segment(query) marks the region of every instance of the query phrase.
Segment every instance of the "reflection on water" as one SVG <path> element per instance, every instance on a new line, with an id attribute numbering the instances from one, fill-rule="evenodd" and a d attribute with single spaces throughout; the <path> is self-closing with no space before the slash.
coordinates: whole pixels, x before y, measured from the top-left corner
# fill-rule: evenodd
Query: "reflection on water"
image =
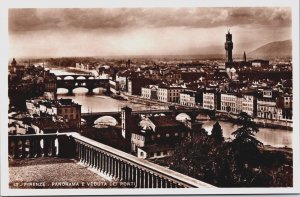
<path id="1" fill-rule="evenodd" d="M 73 90 L 75 96 L 68 96 L 64 94 L 68 91 L 63 89 L 58 89 L 58 98 L 71 98 L 77 103 L 82 104 L 82 113 L 93 112 L 99 112 L 120 111 L 120 109 L 126 105 L 130 107 L 134 110 L 145 110 L 156 109 L 166 109 L 166 107 L 145 106 L 140 104 L 130 103 L 129 101 L 125 101 L 117 100 L 107 96 L 101 95 L 96 95 L 90 96 L 86 95 L 87 89 L 83 88 L 77 88 Z M 260 131 L 256 135 L 257 139 L 261 141 L 265 145 L 269 145 L 277 147 L 282 147 L 286 146 L 288 147 L 292 147 L 292 131 L 282 129 L 278 129 L 260 128 Z M 223 130 L 223 134 L 225 138 L 233 138 L 234 136 L 230 134 L 235 131 L 239 126 L 228 122 L 219 121 L 220 124 Z M 203 127 L 208 131 L 209 135 L 215 122 L 215 121 L 210 120 L 204 121 Z M 74 73 L 69 73 L 62 70 L 52 70 L 50 71 L 56 74 L 72 74 Z M 99 90 L 95 88 L 94 92 L 99 92 Z"/>
<path id="2" fill-rule="evenodd" d="M 292 147 L 292 131 L 281 129 L 260 128 L 258 133 L 256 134 L 256 138 L 261 141 L 264 145 L 270 145 L 276 147 L 283 147 L 287 146 L 288 147 Z M 229 138 L 233 139 L 235 137 L 231 134 L 240 127 L 239 126 L 232 123 L 221 121 L 219 121 L 220 124 L 223 130 L 223 135 L 225 139 Z M 210 120 L 208 121 L 204 121 L 204 125 L 203 126 L 210 135 L 212 129 L 215 122 L 215 121 Z"/>
<path id="3" fill-rule="evenodd" d="M 82 111 L 83 113 L 94 112 L 105 112 L 116 111 L 120 111 L 122 107 L 128 106 L 134 110 L 140 110 L 161 109 L 166 109 L 166 107 L 160 106 L 147 106 L 140 104 L 132 103 L 128 101 L 118 100 L 112 98 L 104 95 L 91 95 L 93 96 L 86 95 L 87 90 L 84 88 L 77 88 L 76 90 L 78 91 L 83 90 L 81 91 L 85 93 L 77 93 L 76 92 L 74 96 L 68 96 L 64 94 L 59 94 L 62 92 L 58 92 L 58 98 L 70 98 L 74 100 L 74 102 L 78 103 L 78 104 L 82 105 Z"/>

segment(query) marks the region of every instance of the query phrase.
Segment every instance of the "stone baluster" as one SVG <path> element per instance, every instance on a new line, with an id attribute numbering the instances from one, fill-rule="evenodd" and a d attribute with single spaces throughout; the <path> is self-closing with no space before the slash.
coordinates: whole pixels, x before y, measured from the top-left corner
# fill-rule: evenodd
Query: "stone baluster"
<path id="1" fill-rule="evenodd" d="M 29 138 L 30 147 L 29 148 L 29 157 L 32 158 L 35 156 L 35 143 L 34 145 L 35 141 L 34 138 L 30 137 L 32 138 Z"/>
<path id="2" fill-rule="evenodd" d="M 78 157 L 80 162 L 82 162 L 82 145 L 80 143 L 76 143 L 78 144 Z"/>
<path id="3" fill-rule="evenodd" d="M 103 157 L 104 165 L 104 173 L 107 174 L 107 154 L 106 156 L 105 152 L 103 156 L 105 157 Z"/>
<path id="4" fill-rule="evenodd" d="M 171 184 L 171 188 L 176 188 L 176 182 L 175 184 L 172 180 Z"/>
<path id="5" fill-rule="evenodd" d="M 90 148 L 88 145 L 86 149 L 87 151 L 87 164 L 89 167 L 90 163 L 90 158 L 91 160 L 90 152 Z"/>
<path id="6" fill-rule="evenodd" d="M 140 180 L 141 180 L 140 188 L 145 188 L 145 171 L 143 170 L 141 170 Z"/>
<path id="7" fill-rule="evenodd" d="M 125 165 L 126 165 L 124 161 L 122 161 L 122 181 L 126 181 L 126 169 Z"/>
<path id="8" fill-rule="evenodd" d="M 171 184 L 170 180 L 166 180 L 166 188 L 171 188 Z"/>
<path id="9" fill-rule="evenodd" d="M 154 173 L 152 176 L 152 181 L 153 179 L 152 183 L 153 181 L 152 185 L 152 188 L 158 188 L 157 181 L 157 177 Z"/>
<path id="10" fill-rule="evenodd" d="M 129 163 L 126 163 L 125 165 L 126 177 L 126 181 L 129 182 L 131 181 L 131 176 L 130 178 L 131 173 L 130 170 L 131 172 L 131 167 Z"/>
<path id="11" fill-rule="evenodd" d="M 15 139 L 14 142 L 14 158 L 19 158 L 19 145 L 18 144 L 19 140 L 17 139 Z"/>
<path id="12" fill-rule="evenodd" d="M 153 183 L 154 179 L 153 181 L 154 176 L 153 178 L 153 173 L 149 172 L 148 174 L 149 178 L 149 188 L 155 188 L 153 187 Z"/>
<path id="13" fill-rule="evenodd" d="M 108 171 L 108 175 L 111 176 L 112 172 L 111 159 L 111 158 L 108 154 L 107 159 Z"/>
<path id="14" fill-rule="evenodd" d="M 162 176 L 161 181 L 161 188 L 166 188 L 166 181 Z"/>
<path id="15" fill-rule="evenodd" d="M 56 152 L 55 141 L 56 138 L 52 138 L 54 139 L 51 139 L 51 147 L 52 153 L 51 151 L 51 156 L 54 157 L 56 156 Z"/>
<path id="16" fill-rule="evenodd" d="M 141 171 L 138 167 L 137 169 L 136 174 L 136 184 L 137 182 L 136 187 L 139 188 L 141 187 Z"/>
<path id="17" fill-rule="evenodd" d="M 98 169 L 99 168 L 98 157 L 98 150 L 95 149 L 94 152 L 94 161 L 95 169 Z"/>
<path id="18" fill-rule="evenodd" d="M 91 159 L 90 157 L 91 161 L 90 167 L 91 166 L 93 169 L 95 165 L 94 159 L 95 161 L 94 149 L 92 148 L 90 148 L 91 156 L 90 155 Z"/>
<path id="19" fill-rule="evenodd" d="M 26 158 L 27 154 L 26 156 L 26 138 L 24 138 L 21 140 L 22 144 L 21 142 L 22 150 L 22 158 Z"/>
<path id="20" fill-rule="evenodd" d="M 44 138 L 43 141 L 44 145 L 43 149 L 44 157 L 48 157 L 49 151 L 49 139 L 48 138 Z"/>
<path id="21" fill-rule="evenodd" d="M 99 165 L 100 163 L 99 168 L 100 172 L 103 172 L 103 153 L 101 152 L 99 152 Z"/>
<path id="22" fill-rule="evenodd" d="M 35 144 L 36 148 L 35 147 L 36 151 L 36 155 L 37 157 L 41 157 L 42 152 L 41 147 L 41 140 L 42 139 L 38 138 L 35 140 Z"/>
<path id="23" fill-rule="evenodd" d="M 86 164 L 86 160 L 87 156 L 86 147 L 85 145 L 82 145 L 83 151 L 83 163 Z"/>
<path id="24" fill-rule="evenodd" d="M 99 158 L 98 151 L 99 150 L 94 150 L 94 157 L 95 169 L 99 170 L 97 169 L 99 169 L 98 156 Z"/>
<path id="25" fill-rule="evenodd" d="M 112 170 L 111 177 L 114 178 L 115 178 L 115 158 L 113 157 L 111 157 L 111 166 Z"/>
<path id="26" fill-rule="evenodd" d="M 136 166 L 132 166 L 131 169 L 131 181 L 134 182 L 134 187 L 138 187 L 135 185 L 137 185 L 136 176 Z"/>
<path id="27" fill-rule="evenodd" d="M 122 173 L 121 175 L 122 172 L 121 167 L 122 161 L 120 160 L 118 160 L 117 169 L 118 167 L 118 180 L 120 181 L 122 178 Z"/>
<path id="28" fill-rule="evenodd" d="M 100 155 L 100 154 L 98 150 L 94 150 L 97 152 L 95 152 L 96 156 L 95 158 L 96 166 L 96 170 L 99 170 L 100 168 L 100 161 L 99 163 L 100 157 L 99 159 Z"/>
<path id="29" fill-rule="evenodd" d="M 127 180 L 125 181 L 131 182 L 132 180 L 131 174 L 132 175 L 131 169 L 132 171 L 132 166 L 129 164 L 125 165 L 127 166 Z"/>
<path id="30" fill-rule="evenodd" d="M 160 176 L 157 176 L 157 180 L 156 178 L 157 182 L 157 188 L 162 188 L 161 180 L 162 182 L 162 180 Z"/>
<path id="31" fill-rule="evenodd" d="M 118 167 L 119 163 L 119 161 L 116 157 L 115 162 L 115 178 L 118 179 L 119 179 L 119 173 L 118 175 L 119 171 L 119 165 Z"/>
<path id="32" fill-rule="evenodd" d="M 148 172 L 146 171 L 144 171 L 144 188 L 149 188 L 149 179 Z"/>

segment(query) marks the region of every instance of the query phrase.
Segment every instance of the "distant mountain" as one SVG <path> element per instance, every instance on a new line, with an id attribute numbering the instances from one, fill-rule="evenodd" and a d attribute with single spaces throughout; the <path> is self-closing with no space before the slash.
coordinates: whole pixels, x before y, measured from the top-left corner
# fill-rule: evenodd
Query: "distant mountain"
<path id="1" fill-rule="evenodd" d="M 292 41 L 290 40 L 287 40 L 283 41 L 277 41 L 266 44 L 252 51 L 248 54 L 246 54 L 250 57 L 255 58 L 259 58 L 278 57 L 291 57 L 292 55 Z"/>

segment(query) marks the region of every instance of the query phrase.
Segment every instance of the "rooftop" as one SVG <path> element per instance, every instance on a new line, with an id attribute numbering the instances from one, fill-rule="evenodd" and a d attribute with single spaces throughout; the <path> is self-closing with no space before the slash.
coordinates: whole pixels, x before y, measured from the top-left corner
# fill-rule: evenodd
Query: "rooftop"
<path id="1" fill-rule="evenodd" d="M 148 118 L 158 127 L 172 127 L 181 126 L 181 122 L 180 124 L 179 122 L 175 120 L 170 117 L 166 116 L 153 116 Z"/>

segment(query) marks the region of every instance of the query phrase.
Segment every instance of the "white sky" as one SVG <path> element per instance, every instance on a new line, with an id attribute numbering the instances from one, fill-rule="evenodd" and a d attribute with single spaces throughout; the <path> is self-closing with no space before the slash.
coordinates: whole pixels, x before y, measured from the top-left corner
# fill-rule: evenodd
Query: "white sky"
<path id="1" fill-rule="evenodd" d="M 10 9 L 9 14 L 9 30 L 10 56 L 99 56 L 122 55 L 134 55 L 203 54 L 225 54 L 224 48 L 225 36 L 228 26 L 233 35 L 234 49 L 234 54 L 240 54 L 244 51 L 249 52 L 262 45 L 270 42 L 291 39 L 291 11 L 287 8 L 140 8 L 70 9 Z"/>

